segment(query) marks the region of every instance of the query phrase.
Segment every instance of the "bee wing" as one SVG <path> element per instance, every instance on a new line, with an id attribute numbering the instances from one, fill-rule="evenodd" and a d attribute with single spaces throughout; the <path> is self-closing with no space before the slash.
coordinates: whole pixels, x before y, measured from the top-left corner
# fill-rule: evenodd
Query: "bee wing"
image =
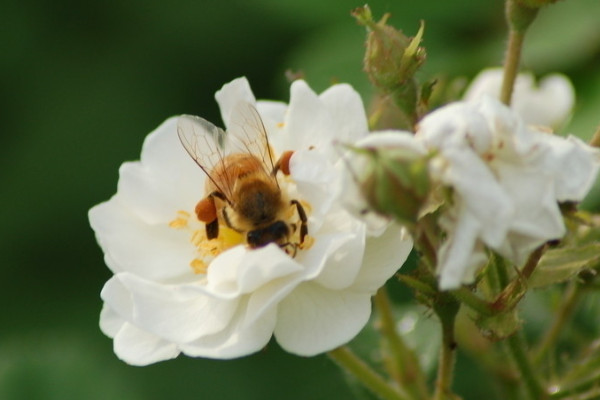
<path id="1" fill-rule="evenodd" d="M 219 191 L 229 200 L 231 197 L 230 188 L 221 187 L 216 180 L 210 175 L 217 164 L 222 163 L 224 156 L 226 137 L 225 131 L 199 116 L 183 115 L 179 117 L 177 125 L 177 131 L 180 141 L 187 152 L 190 156 L 203 171 Z"/>
<path id="2" fill-rule="evenodd" d="M 262 161 L 265 169 L 265 173 L 270 175 L 274 168 L 274 164 L 273 155 L 269 144 L 268 137 L 264 124 L 256 108 L 251 104 L 244 101 L 237 103 L 232 112 L 227 131 L 228 137 L 227 147 L 230 153 L 247 153 L 252 154 Z"/>

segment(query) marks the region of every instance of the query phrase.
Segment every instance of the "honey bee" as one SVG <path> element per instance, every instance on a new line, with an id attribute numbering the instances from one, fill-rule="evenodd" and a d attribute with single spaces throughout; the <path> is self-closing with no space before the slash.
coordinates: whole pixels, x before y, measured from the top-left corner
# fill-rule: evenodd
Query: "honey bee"
<path id="1" fill-rule="evenodd" d="M 200 117 L 183 115 L 179 118 L 177 129 L 179 138 L 186 151 L 208 177 L 205 184 L 205 197 L 198 202 L 195 208 L 196 217 L 205 224 L 206 235 L 209 240 L 219 237 L 219 228 L 222 224 L 244 235 L 249 248 L 258 248 L 274 242 L 293 257 L 308 233 L 306 212 L 300 202 L 295 199 L 289 199 L 281 189 L 277 177 L 278 171 L 289 176 L 289 161 L 293 151 L 286 151 L 275 163 L 264 124 L 256 109 L 250 103 L 240 102 L 234 107 L 227 132 Z M 298 218 L 297 222 L 290 223 L 290 208 L 294 208 Z"/>

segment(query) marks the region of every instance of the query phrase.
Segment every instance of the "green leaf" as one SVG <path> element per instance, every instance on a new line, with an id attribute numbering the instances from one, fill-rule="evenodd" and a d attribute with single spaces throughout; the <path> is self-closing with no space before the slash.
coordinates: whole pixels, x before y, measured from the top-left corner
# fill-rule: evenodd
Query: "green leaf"
<path id="1" fill-rule="evenodd" d="M 582 270 L 596 267 L 600 262 L 600 243 L 589 243 L 589 244 L 573 247 L 548 250 L 542 257 L 536 269 L 529 280 L 529 287 L 534 288 L 538 288 L 566 281 L 574 276 Z"/>

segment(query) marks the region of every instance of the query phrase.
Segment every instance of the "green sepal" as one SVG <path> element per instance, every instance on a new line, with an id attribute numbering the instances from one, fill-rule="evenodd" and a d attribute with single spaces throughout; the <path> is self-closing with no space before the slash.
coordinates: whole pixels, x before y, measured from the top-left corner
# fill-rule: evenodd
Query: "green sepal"
<path id="1" fill-rule="evenodd" d="M 600 243 L 597 242 L 563 248 L 551 249 L 544 254 L 529 281 L 529 287 L 534 288 L 538 288 L 567 281 L 584 270 L 597 268 L 600 264 Z"/>

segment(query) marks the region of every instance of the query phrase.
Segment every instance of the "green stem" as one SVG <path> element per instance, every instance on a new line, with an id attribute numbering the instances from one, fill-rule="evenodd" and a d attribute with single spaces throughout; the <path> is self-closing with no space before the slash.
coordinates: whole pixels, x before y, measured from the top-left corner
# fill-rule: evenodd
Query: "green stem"
<path id="1" fill-rule="evenodd" d="M 548 351 L 555 343 L 558 338 L 561 331 L 565 324 L 571 316 L 580 297 L 581 292 L 579 289 L 579 285 L 575 282 L 571 282 L 565 294 L 561 305 L 551 326 L 546 333 L 533 353 L 533 357 L 534 363 L 538 364 L 541 361 Z"/>
<path id="2" fill-rule="evenodd" d="M 335 361 L 340 367 L 350 374 L 360 382 L 368 389 L 382 399 L 387 400 L 412 400 L 412 398 L 401 388 L 391 386 L 383 377 L 376 372 L 366 363 L 355 354 L 347 346 L 343 346 L 328 352 L 329 357 Z"/>
<path id="3" fill-rule="evenodd" d="M 415 398 L 423 399 L 428 397 L 426 381 L 421 369 L 418 359 L 413 352 L 404 342 L 402 338 L 397 331 L 390 301 L 385 287 L 381 287 L 374 298 L 374 303 L 379 313 L 380 323 L 380 328 L 385 341 L 389 347 L 392 356 L 388 365 L 390 365 L 390 374 L 397 382 L 401 387 L 405 387 Z"/>
<path id="4" fill-rule="evenodd" d="M 451 291 L 451 293 L 458 301 L 462 302 L 469 307 L 478 313 L 484 316 L 492 316 L 497 314 L 498 310 L 494 309 L 491 303 L 485 300 L 480 297 L 475 293 L 469 289 L 465 287 L 461 287 L 461 288 Z"/>
<path id="5" fill-rule="evenodd" d="M 460 305 L 451 295 L 443 296 L 434 305 L 434 310 L 440 319 L 442 330 L 442 345 L 440 353 L 435 391 L 433 400 L 443 400 L 452 397 L 451 385 L 452 383 L 456 352 L 455 329 L 455 321 Z"/>
<path id="6" fill-rule="evenodd" d="M 517 0 L 506 0 L 506 16 L 509 27 L 509 35 L 504 64 L 504 71 L 503 80 L 501 88 L 500 99 L 505 105 L 510 105 L 514 86 L 518 73 L 523 44 L 527 29 L 537 15 L 538 9 L 534 9 L 524 6 Z"/>
<path id="7" fill-rule="evenodd" d="M 436 222 L 428 215 L 421 218 L 417 226 L 416 232 L 411 232 L 416 239 L 416 246 L 422 254 L 425 262 L 427 264 L 431 271 L 434 271 L 437 264 L 437 255 L 436 244 L 432 241 L 438 233 L 438 229 Z"/>
<path id="8" fill-rule="evenodd" d="M 518 32 L 511 29 L 509 35 L 507 49 L 504 64 L 503 78 L 500 95 L 500 101 L 507 105 L 510 105 L 514 86 L 519 68 L 521 51 L 524 39 L 524 32 Z"/>
<path id="9" fill-rule="evenodd" d="M 522 379 L 526 392 L 531 400 L 540 400 L 547 399 L 548 395 L 545 391 L 541 382 L 527 356 L 525 340 L 521 332 L 517 332 L 509 337 L 506 341 L 508 351 L 514 361 Z"/>

